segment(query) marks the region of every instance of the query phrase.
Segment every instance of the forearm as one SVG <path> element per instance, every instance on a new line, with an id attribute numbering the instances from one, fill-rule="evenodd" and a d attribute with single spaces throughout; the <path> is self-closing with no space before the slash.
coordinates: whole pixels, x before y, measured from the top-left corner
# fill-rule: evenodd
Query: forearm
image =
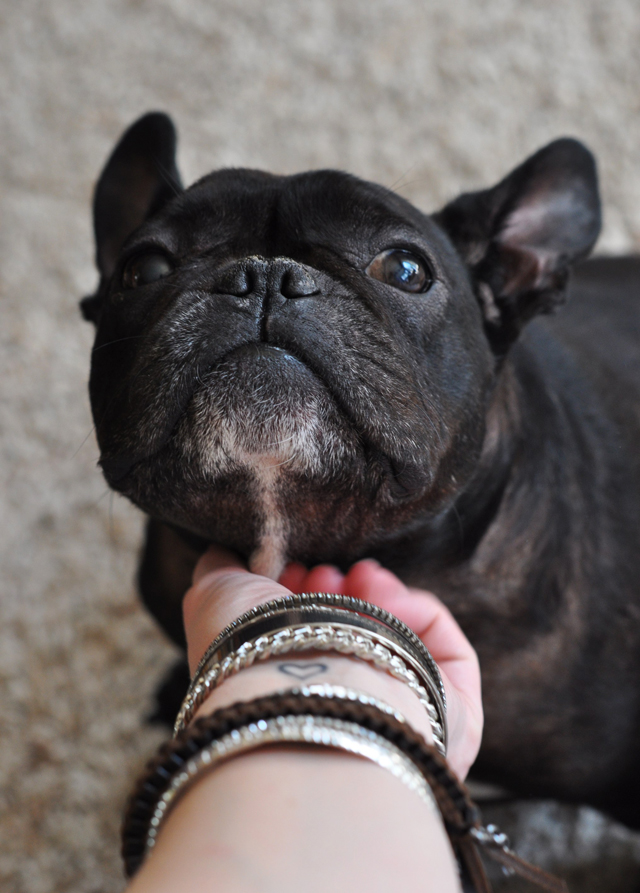
<path id="1" fill-rule="evenodd" d="M 171 813 L 150 858 L 146 861 L 130 888 L 132 893 L 188 890 L 192 893 L 255 893 L 293 893 L 332 890 L 338 892 L 394 890 L 447 893 L 459 890 L 454 859 L 439 816 L 414 793 L 386 771 L 363 759 L 324 750 L 281 747 L 236 758 L 200 780 Z"/>
<path id="2" fill-rule="evenodd" d="M 197 781 L 167 817 L 153 851 L 131 886 L 132 893 L 190 890 L 196 893 L 214 890 L 235 893 L 247 891 L 381 890 L 459 891 L 455 862 L 438 812 L 389 772 L 364 759 L 315 747 L 280 745 L 234 758 Z M 430 732 L 426 714 L 416 696 L 402 683 L 358 660 L 317 654 L 272 661 L 252 667 L 225 681 L 199 709 L 202 716 L 236 701 L 302 685 L 320 684 L 339 685 L 358 690 L 390 704 L 429 740 Z"/>

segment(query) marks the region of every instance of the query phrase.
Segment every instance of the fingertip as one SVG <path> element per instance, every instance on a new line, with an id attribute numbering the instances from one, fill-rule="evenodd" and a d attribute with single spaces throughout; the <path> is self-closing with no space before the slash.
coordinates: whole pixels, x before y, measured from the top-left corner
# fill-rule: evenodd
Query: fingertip
<path id="1" fill-rule="evenodd" d="M 357 562 L 352 567 L 364 566 L 374 568 L 381 568 L 382 566 L 379 561 L 373 558 L 369 557 L 361 560 Z"/>
<path id="2" fill-rule="evenodd" d="M 370 601 L 396 594 L 400 592 L 405 593 L 407 588 L 392 572 L 384 568 L 376 561 L 368 558 L 358 562 L 351 567 L 345 579 L 345 585 L 347 594 Z"/>
<path id="3" fill-rule="evenodd" d="M 228 567 L 237 570 L 247 570 L 246 566 L 235 553 L 213 543 L 200 558 L 195 567 L 193 574 L 193 583 L 196 584 L 200 582 L 202 578 L 211 573 Z"/>
<path id="4" fill-rule="evenodd" d="M 300 582 L 298 592 L 319 592 L 342 593 L 345 576 L 341 572 L 336 566 L 326 564 L 313 567 Z"/>
<path id="5" fill-rule="evenodd" d="M 307 569 L 303 564 L 296 562 L 290 562 L 284 569 L 279 578 L 278 582 L 292 592 L 298 592 L 299 588 L 307 573 Z"/>

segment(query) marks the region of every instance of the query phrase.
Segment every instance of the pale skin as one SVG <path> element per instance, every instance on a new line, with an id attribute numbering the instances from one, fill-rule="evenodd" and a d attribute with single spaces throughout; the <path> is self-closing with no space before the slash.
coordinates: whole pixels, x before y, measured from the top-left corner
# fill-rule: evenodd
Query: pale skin
<path id="1" fill-rule="evenodd" d="M 128 888 L 128 893 L 162 893 L 172 891 L 243 893 L 312 893 L 329 890 L 342 893 L 363 889 L 376 893 L 396 889 L 434 893 L 459 893 L 460 887 L 455 861 L 439 816 L 407 787 L 386 771 L 361 758 L 324 749 L 296 746 L 278 746 L 237 757 L 200 779 L 179 801 L 166 820 L 153 851 Z M 371 560 L 359 562 L 345 576 L 334 567 L 288 565 L 278 583 L 249 573 L 233 555 L 213 547 L 201 558 L 183 605 L 190 668 L 192 673 L 209 644 L 229 622 L 253 606 L 292 592 L 338 592 L 364 599 L 394 613 L 420 636 L 440 666 L 447 694 L 450 743 L 448 761 L 462 779 L 478 753 L 482 728 L 479 668 L 476 655 L 447 609 L 430 593 L 407 589 L 395 576 Z M 363 691 L 395 707 L 430 741 L 427 717 L 415 695 L 403 684 L 359 660 L 317 652 L 256 665 L 225 681 L 200 708 L 199 716 L 232 702 L 312 683 L 340 684 Z"/>

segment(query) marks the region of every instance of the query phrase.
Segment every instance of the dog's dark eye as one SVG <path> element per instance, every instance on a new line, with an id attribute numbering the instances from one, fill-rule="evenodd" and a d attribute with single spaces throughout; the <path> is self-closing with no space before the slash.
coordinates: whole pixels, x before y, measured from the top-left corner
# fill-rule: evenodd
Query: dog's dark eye
<path id="1" fill-rule="evenodd" d="M 377 255 L 367 267 L 366 272 L 371 277 L 403 291 L 413 293 L 425 293 L 433 283 L 433 277 L 429 269 L 423 261 L 410 252 L 402 249 L 389 249 Z"/>
<path id="2" fill-rule="evenodd" d="M 156 251 L 149 251 L 133 258 L 126 264 L 123 275 L 123 286 L 128 289 L 146 285 L 157 281 L 172 272 L 173 266 L 169 259 L 163 254 Z"/>

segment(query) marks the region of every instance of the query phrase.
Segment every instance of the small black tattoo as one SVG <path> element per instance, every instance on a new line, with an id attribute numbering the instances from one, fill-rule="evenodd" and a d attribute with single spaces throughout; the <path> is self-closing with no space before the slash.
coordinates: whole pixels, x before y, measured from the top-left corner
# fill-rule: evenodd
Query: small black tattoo
<path id="1" fill-rule="evenodd" d="M 315 662 L 305 662 L 298 661 L 294 662 L 283 663 L 278 665 L 280 672 L 293 677 L 301 681 L 307 680 L 315 675 L 319 675 L 327 671 L 328 667 L 327 664 Z"/>

